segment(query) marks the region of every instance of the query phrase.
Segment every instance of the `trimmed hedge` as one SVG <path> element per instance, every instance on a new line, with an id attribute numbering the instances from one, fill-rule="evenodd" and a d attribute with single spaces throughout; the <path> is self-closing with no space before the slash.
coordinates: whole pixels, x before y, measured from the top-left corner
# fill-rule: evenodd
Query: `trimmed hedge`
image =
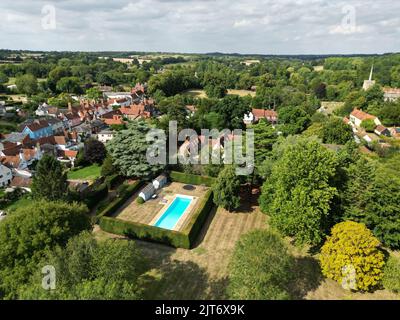
<path id="1" fill-rule="evenodd" d="M 195 213 L 191 216 L 189 221 L 183 231 L 173 231 L 139 223 L 130 222 L 114 218 L 107 217 L 104 213 L 100 216 L 100 225 L 101 229 L 107 232 L 124 236 L 157 242 L 172 246 L 178 248 L 190 249 L 194 244 L 213 206 L 213 194 L 212 190 L 209 190 L 201 201 Z M 125 201 L 119 201 L 118 204 L 113 205 L 112 210 L 106 207 L 105 211 L 112 211 L 119 208 Z"/>
<path id="2" fill-rule="evenodd" d="M 195 242 L 204 224 L 207 219 L 210 212 L 214 205 L 213 198 L 213 191 L 209 190 L 203 198 L 202 198 L 197 210 L 190 218 L 189 222 L 184 229 L 183 232 L 188 235 L 189 241 L 192 247 Z"/>
<path id="3" fill-rule="evenodd" d="M 95 217 L 100 218 L 104 216 L 109 216 L 116 212 L 143 184 L 144 183 L 142 181 L 138 181 L 133 184 L 128 186 L 121 195 L 110 203 L 106 208 L 99 212 Z"/>
<path id="4" fill-rule="evenodd" d="M 166 244 L 178 248 L 190 248 L 190 243 L 189 238 L 185 233 L 160 228 L 144 224 L 130 222 L 114 218 L 106 217 L 102 217 L 100 220 L 100 226 L 102 230 L 115 234 L 130 237 L 128 238 L 133 238 Z"/>
<path id="5" fill-rule="evenodd" d="M 172 181 L 189 184 L 198 185 L 205 185 L 209 187 L 210 187 L 214 184 L 215 180 L 215 178 L 204 176 L 194 175 L 173 171 L 170 172 L 170 177 Z"/>

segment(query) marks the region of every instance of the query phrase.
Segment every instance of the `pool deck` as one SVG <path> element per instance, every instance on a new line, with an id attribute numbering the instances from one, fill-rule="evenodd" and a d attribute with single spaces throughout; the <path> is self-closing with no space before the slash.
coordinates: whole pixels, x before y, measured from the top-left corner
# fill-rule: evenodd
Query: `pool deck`
<path id="1" fill-rule="evenodd" d="M 176 195 L 182 195 L 191 197 L 201 199 L 209 189 L 208 187 L 195 185 L 191 191 L 184 187 L 188 184 L 172 182 L 157 192 L 157 198 L 149 200 L 145 203 L 140 205 L 136 201 L 137 197 L 140 192 L 140 190 L 127 201 L 113 216 L 114 217 L 122 220 L 150 225 L 153 225 L 172 202 Z M 184 216 L 186 217 L 180 219 L 174 230 L 180 230 L 184 228 L 190 214 L 196 210 L 200 202 L 201 201 L 193 201 Z"/>

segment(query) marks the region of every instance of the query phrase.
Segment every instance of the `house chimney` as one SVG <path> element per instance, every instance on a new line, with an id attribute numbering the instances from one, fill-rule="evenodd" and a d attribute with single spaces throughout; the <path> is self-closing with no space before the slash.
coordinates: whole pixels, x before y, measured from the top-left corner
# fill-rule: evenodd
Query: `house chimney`
<path id="1" fill-rule="evenodd" d="M 71 102 L 68 102 L 68 110 L 71 111 L 72 111 L 72 106 Z"/>

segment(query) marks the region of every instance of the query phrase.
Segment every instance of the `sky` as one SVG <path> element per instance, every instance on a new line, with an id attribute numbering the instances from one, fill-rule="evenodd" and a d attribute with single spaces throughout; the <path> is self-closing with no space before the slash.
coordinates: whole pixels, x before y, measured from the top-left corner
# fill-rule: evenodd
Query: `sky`
<path id="1" fill-rule="evenodd" d="M 400 1 L 396 0 L 194 0 L 57 0 L 50 1 L 33 0 L 0 0 L 0 48 L 5 49 L 79 51 L 151 51 L 193 53 L 217 52 L 251 54 L 361 54 L 395 52 L 400 52 Z"/>

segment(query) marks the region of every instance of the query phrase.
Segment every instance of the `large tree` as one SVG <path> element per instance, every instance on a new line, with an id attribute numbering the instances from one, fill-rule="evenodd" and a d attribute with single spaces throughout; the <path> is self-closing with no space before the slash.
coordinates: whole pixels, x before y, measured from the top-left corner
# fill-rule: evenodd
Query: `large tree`
<path id="1" fill-rule="evenodd" d="M 236 209 L 240 206 L 240 199 L 239 192 L 240 194 L 241 183 L 239 178 L 236 174 L 235 166 L 229 166 L 222 170 L 219 174 L 215 184 L 213 185 L 214 201 L 215 204 L 224 208 L 230 211 Z"/>
<path id="2" fill-rule="evenodd" d="M 53 265 L 58 276 L 56 289 L 49 291 L 43 290 L 40 285 L 42 275 L 38 271 L 32 278 L 29 284 L 19 289 L 22 299 L 87 299 L 105 300 L 109 299 L 118 300 L 134 300 L 142 298 L 143 288 L 139 278 L 147 269 L 147 265 L 141 253 L 134 242 L 122 240 L 109 239 L 103 242 L 97 242 L 89 232 L 84 232 L 69 241 L 65 249 L 58 248 L 49 252 L 41 262 L 42 265 Z"/>
<path id="3" fill-rule="evenodd" d="M 34 94 L 38 91 L 38 83 L 36 77 L 31 74 L 26 74 L 16 78 L 16 85 L 19 92 L 26 94 L 30 96 Z"/>
<path id="4" fill-rule="evenodd" d="M 91 139 L 86 140 L 84 144 L 84 155 L 85 161 L 92 164 L 95 163 L 99 164 L 103 163 L 104 160 L 107 154 L 107 151 L 103 143 L 99 141 L 96 139 L 91 138 Z"/>
<path id="5" fill-rule="evenodd" d="M 278 137 L 277 131 L 268 121 L 262 120 L 249 128 L 254 130 L 254 145 L 255 159 L 256 165 L 260 165 L 270 154 L 272 150 L 273 144 L 277 141 Z"/>
<path id="6" fill-rule="evenodd" d="M 59 246 L 63 246 L 68 242 L 69 238 L 80 233 L 81 231 L 91 229 L 91 225 L 86 206 L 74 203 L 49 202 L 43 201 L 34 202 L 17 210 L 0 223 L 0 264 L 2 267 L 0 273 L 0 296 L 14 297 L 16 293 L 16 288 L 26 281 L 31 272 L 37 268 L 37 264 L 44 255 L 47 250 Z"/>
<path id="7" fill-rule="evenodd" d="M 228 294 L 231 299 L 256 300 L 279 300 L 290 299 L 289 284 L 293 277 L 294 260 L 290 255 L 286 246 L 278 234 L 265 230 L 257 230 L 241 237 L 237 244 L 231 261 Z"/>
<path id="8" fill-rule="evenodd" d="M 343 122 L 341 118 L 331 118 L 323 124 L 322 135 L 322 139 L 324 143 L 331 144 L 339 144 L 343 145 L 349 141 L 353 140 L 353 133 L 351 127 Z"/>
<path id="9" fill-rule="evenodd" d="M 274 150 L 277 154 L 273 157 L 277 159 L 272 165 L 270 173 L 262 188 L 262 194 L 260 198 L 260 205 L 263 212 L 271 216 L 271 223 L 286 236 L 293 236 L 298 243 L 317 245 L 323 240 L 329 225 L 331 204 L 338 191 L 333 185 L 332 178 L 336 175 L 337 159 L 333 152 L 320 145 L 317 141 L 302 139 L 290 140 L 283 141 L 283 145 Z"/>
<path id="10" fill-rule="evenodd" d="M 119 169 L 122 174 L 128 177 L 132 177 L 145 178 L 157 173 L 165 167 L 165 165 L 151 164 L 146 157 L 149 146 L 149 142 L 146 141 L 146 135 L 152 129 L 143 121 L 137 121 L 129 124 L 126 130 L 118 131 L 113 140 L 108 143 L 107 148 L 113 160 L 113 164 Z"/>
<path id="11" fill-rule="evenodd" d="M 35 198 L 51 200 L 61 200 L 66 198 L 68 191 L 68 184 L 66 175 L 60 162 L 56 160 L 53 156 L 45 154 L 38 163 L 36 167 L 36 172 L 33 178 L 32 187 L 32 193 Z"/>

